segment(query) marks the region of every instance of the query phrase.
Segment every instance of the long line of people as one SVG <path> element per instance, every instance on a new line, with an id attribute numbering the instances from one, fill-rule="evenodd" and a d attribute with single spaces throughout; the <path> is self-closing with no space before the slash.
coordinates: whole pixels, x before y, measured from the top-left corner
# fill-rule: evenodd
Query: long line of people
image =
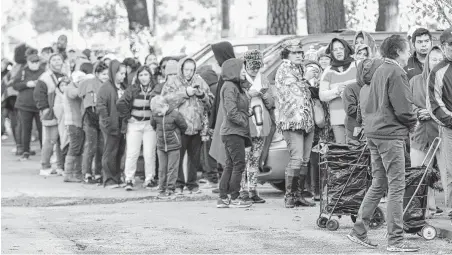
<path id="1" fill-rule="evenodd" d="M 222 72 L 219 76 L 208 66 L 197 67 L 192 58 L 164 57 L 159 63 L 154 53 L 147 56 L 143 67 L 135 58 L 127 58 L 121 63 L 110 54 L 97 59 L 93 51 L 85 50 L 81 54 L 71 51 L 66 52 L 67 38 L 60 35 L 55 49 L 48 47 L 39 52 L 22 44 L 16 50 L 15 64 L 9 74 L 2 68 L 2 101 L 14 128 L 17 155 L 26 160 L 36 153 L 29 148 L 34 119 L 42 145 L 40 175 L 62 174 L 66 182 L 100 183 L 113 188 L 123 185 L 127 191 L 134 189 L 138 158 L 142 153 L 144 160 L 145 188 L 159 187 L 160 196 L 201 192 L 196 173 L 201 170 L 208 187 L 219 193 L 218 207 L 245 207 L 264 202 L 257 191 L 257 173 L 267 167 L 264 163 L 275 131 L 283 135 L 290 157 L 286 170 L 285 206 L 291 208 L 298 206 L 315 206 L 314 202 L 308 200 L 305 190 L 311 191 L 315 201 L 320 197 L 319 178 L 324 178 L 318 167 L 318 153 L 311 148 L 320 142 L 357 143 L 382 127 L 368 103 L 379 91 L 372 87 L 380 79 L 373 79 L 375 72 L 386 63 L 395 63 L 405 69 L 398 83 L 410 84 L 412 94 L 399 94 L 412 102 L 418 124 L 409 139 L 405 137 L 405 164 L 417 165 L 435 136 L 443 137 L 441 152 L 449 151 L 448 126 L 451 108 L 445 95 L 450 87 L 447 70 L 450 59 L 450 37 L 446 30 L 440 38 L 441 46 L 433 46 L 430 31 L 420 28 L 411 35 L 411 43 L 415 53 L 402 64 L 403 38 L 387 38 L 378 53 L 375 40 L 363 30 L 355 34 L 354 46 L 339 38 L 334 39 L 312 57 L 306 58 L 301 41 L 296 39 L 285 42 L 281 53 L 282 63 L 276 73 L 274 86 L 262 75 L 263 57 L 259 50 L 250 50 L 240 59 L 236 58 L 231 44 L 225 41 L 211 46 Z M 451 203 L 451 165 L 438 155 L 438 161 L 447 203 Z M 433 192 L 429 192 L 429 210 L 431 216 L 442 212 L 434 203 Z M 383 107 L 390 109 L 398 108 L 390 103 Z M 54 168 L 50 162 L 53 154 L 56 162 Z M 184 158 L 187 166 L 187 176 L 184 176 Z M 2 61 L 2 67 L 9 65 L 6 61 Z M 443 66 L 438 72 L 435 66 Z M 395 121 L 403 122 L 400 116 Z M 391 190 L 387 194 L 391 200 Z"/>

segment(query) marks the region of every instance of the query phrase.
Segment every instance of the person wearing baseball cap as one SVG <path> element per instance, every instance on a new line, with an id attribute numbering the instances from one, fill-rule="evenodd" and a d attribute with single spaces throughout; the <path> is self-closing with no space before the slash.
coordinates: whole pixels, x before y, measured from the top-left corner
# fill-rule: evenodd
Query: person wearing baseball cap
<path id="1" fill-rule="evenodd" d="M 452 219 L 452 157 L 449 156 L 452 151 L 452 27 L 443 31 L 440 37 L 441 47 L 445 56 L 444 59 L 431 70 L 428 80 L 427 99 L 427 107 L 432 117 L 439 125 L 439 133 L 442 140 L 440 147 L 440 159 L 438 163 L 445 196 L 445 204 L 449 211 L 449 215 Z"/>
<path id="2" fill-rule="evenodd" d="M 307 200 L 304 196 L 303 192 L 308 171 L 309 171 L 309 162 L 315 127 L 312 104 L 311 94 L 308 81 L 314 78 L 315 74 L 312 70 L 304 72 L 302 66 L 304 59 L 304 54 L 302 42 L 298 39 L 293 39 L 286 42 L 282 45 L 283 49 L 281 53 L 282 63 L 277 71 L 275 79 L 275 85 L 277 93 L 276 113 L 278 113 L 276 119 L 276 126 L 282 133 L 287 143 L 287 147 L 290 157 L 288 164 L 285 171 L 285 184 L 286 192 L 284 200 L 286 208 L 293 208 L 296 206 L 315 206 L 315 203 Z"/>

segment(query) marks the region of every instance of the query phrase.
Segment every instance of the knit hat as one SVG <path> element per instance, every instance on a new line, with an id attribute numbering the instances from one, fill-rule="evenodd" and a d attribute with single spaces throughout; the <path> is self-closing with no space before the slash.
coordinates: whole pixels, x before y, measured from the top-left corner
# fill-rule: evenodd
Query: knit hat
<path id="1" fill-rule="evenodd" d="M 178 62 L 174 60 L 168 60 L 166 64 L 165 71 L 165 75 L 176 74 L 178 73 Z"/>
<path id="2" fill-rule="evenodd" d="M 294 51 L 303 51 L 303 45 L 301 40 L 299 39 L 293 39 L 285 41 L 282 45 L 283 48 L 293 52 Z"/>
<path id="3" fill-rule="evenodd" d="M 244 59 L 246 66 L 250 68 L 251 69 L 258 69 L 262 67 L 264 63 L 263 62 L 263 54 L 259 50 L 255 49 L 247 51 L 244 55 Z"/>

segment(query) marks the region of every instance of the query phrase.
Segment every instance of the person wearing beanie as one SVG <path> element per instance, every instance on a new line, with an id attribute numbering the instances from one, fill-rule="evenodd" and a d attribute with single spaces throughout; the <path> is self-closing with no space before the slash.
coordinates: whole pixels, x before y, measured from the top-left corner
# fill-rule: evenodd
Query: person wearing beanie
<path id="1" fill-rule="evenodd" d="M 35 153 L 30 150 L 30 146 L 33 124 L 33 120 L 34 120 L 39 133 L 39 140 L 42 147 L 42 128 L 38 110 L 33 96 L 33 92 L 39 78 L 45 70 L 40 67 L 40 57 L 36 54 L 27 55 L 27 65 L 15 78 L 13 84 L 13 88 L 19 92 L 15 104 L 15 108 L 18 109 L 22 140 L 23 148 L 23 152 L 21 160 L 28 160 L 30 155 Z"/>
<path id="2" fill-rule="evenodd" d="M 23 69 L 27 63 L 27 57 L 26 52 L 29 47 L 25 44 L 21 44 L 15 48 L 14 53 L 14 58 L 15 64 L 10 71 L 2 80 L 2 87 L 4 87 L 2 95 L 2 121 L 6 117 L 10 118 L 11 128 L 13 132 L 14 139 L 16 146 L 13 150 L 17 156 L 22 156 L 23 152 L 22 137 L 21 133 L 22 129 L 20 126 L 20 123 L 18 114 L 18 110 L 14 107 L 17 99 L 18 91 L 13 88 L 15 78 L 20 75 Z"/>
<path id="3" fill-rule="evenodd" d="M 319 49 L 317 53 L 318 56 L 317 59 L 323 70 L 324 70 L 331 65 L 331 61 L 332 59 L 330 54 L 326 54 L 325 52 L 327 47 L 323 47 Z"/>
<path id="4" fill-rule="evenodd" d="M 246 167 L 242 177 L 241 188 L 241 197 L 246 201 L 251 201 L 254 203 L 265 203 L 265 200 L 260 197 L 257 190 L 257 175 L 262 167 L 261 156 L 267 136 L 272 135 L 271 130 L 275 119 L 273 113 L 275 106 L 275 99 L 271 90 L 269 81 L 262 75 L 261 70 L 264 65 L 262 52 L 258 50 L 249 50 L 244 55 L 245 80 L 241 85 L 248 93 L 250 97 L 250 109 L 259 108 L 263 111 L 261 113 L 257 112 L 253 114 L 260 114 L 260 116 L 255 115 L 249 118 L 251 141 L 251 149 L 247 152 L 245 161 Z M 261 117 L 262 123 L 257 122 Z"/>
<path id="5" fill-rule="evenodd" d="M 63 57 L 59 54 L 53 54 L 49 59 L 48 70 L 43 73 L 39 78 L 34 90 L 33 95 L 37 107 L 40 113 L 43 129 L 43 142 L 41 156 L 41 166 L 40 175 L 47 176 L 54 174 L 63 174 L 64 160 L 61 150 L 67 143 L 63 132 L 61 138 L 59 130 L 64 131 L 63 111 L 62 94 L 58 87 L 63 81 L 68 79 L 63 72 Z M 50 159 L 54 151 L 54 146 L 57 145 L 55 150 L 57 161 L 57 166 L 56 173 L 51 167 Z"/>

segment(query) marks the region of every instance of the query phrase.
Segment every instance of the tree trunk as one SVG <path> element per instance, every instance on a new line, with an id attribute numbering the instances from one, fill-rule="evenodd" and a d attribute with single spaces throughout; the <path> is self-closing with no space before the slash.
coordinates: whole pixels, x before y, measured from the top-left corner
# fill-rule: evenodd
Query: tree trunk
<path id="1" fill-rule="evenodd" d="M 296 34 L 297 28 L 297 0 L 268 0 L 267 23 L 267 34 L 274 35 Z"/>
<path id="2" fill-rule="evenodd" d="M 399 29 L 398 19 L 399 13 L 399 0 L 378 0 L 379 6 L 379 16 L 377 21 L 376 30 L 377 31 L 398 31 Z"/>
<path id="3" fill-rule="evenodd" d="M 308 32 L 309 34 L 326 33 L 346 28 L 345 15 L 344 0 L 306 0 L 306 9 Z"/>
<path id="4" fill-rule="evenodd" d="M 230 10 L 229 0 L 221 0 L 221 36 L 222 38 L 229 37 L 230 24 L 229 19 L 229 8 Z"/>
<path id="5" fill-rule="evenodd" d="M 151 27 L 150 20 L 148 12 L 147 0 L 122 0 L 125 6 L 128 14 L 129 28 L 129 32 L 130 48 L 135 57 L 145 54 L 154 50 L 153 41 L 154 32 Z M 153 27 L 155 27 L 153 22 Z"/>

